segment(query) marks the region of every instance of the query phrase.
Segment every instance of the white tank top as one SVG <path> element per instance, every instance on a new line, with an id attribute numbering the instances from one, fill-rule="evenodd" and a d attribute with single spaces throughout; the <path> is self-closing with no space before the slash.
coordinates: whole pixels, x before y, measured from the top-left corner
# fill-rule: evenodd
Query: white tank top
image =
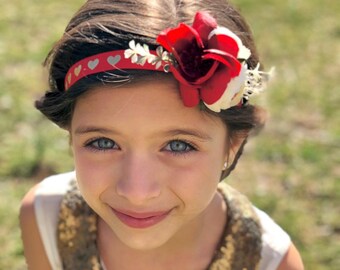
<path id="1" fill-rule="evenodd" d="M 63 270 L 62 265 L 57 246 L 57 238 L 56 234 L 57 228 L 59 210 L 59 206 L 62 199 L 69 186 L 70 181 L 75 178 L 75 172 L 66 173 L 52 176 L 45 179 L 39 184 L 35 194 L 34 206 L 38 227 L 47 256 L 53 270 Z M 261 258 L 259 270 L 273 270 L 277 268 L 291 245 L 291 240 L 287 233 L 280 228 L 266 213 L 254 207 L 255 210 L 259 218 L 263 230 L 262 239 L 262 245 Z"/>

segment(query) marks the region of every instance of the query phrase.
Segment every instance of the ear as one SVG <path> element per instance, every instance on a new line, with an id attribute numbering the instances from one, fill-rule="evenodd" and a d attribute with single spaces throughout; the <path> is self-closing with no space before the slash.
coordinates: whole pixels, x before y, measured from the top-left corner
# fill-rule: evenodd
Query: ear
<path id="1" fill-rule="evenodd" d="M 241 147 L 245 142 L 247 140 L 248 134 L 250 132 L 246 131 L 248 132 L 244 132 L 236 134 L 230 137 L 229 138 L 227 152 L 226 150 L 225 162 L 227 163 L 226 169 L 232 165 Z"/>
<path id="2" fill-rule="evenodd" d="M 69 129 L 67 129 L 68 133 L 69 144 L 69 148 L 72 155 L 74 154 L 74 151 L 72 141 L 73 140 L 71 130 Z"/>

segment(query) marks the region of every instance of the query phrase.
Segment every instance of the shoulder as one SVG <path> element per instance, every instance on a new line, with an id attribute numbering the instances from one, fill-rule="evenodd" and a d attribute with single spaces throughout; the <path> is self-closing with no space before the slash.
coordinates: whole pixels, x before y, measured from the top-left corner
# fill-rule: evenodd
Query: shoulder
<path id="1" fill-rule="evenodd" d="M 41 238 L 36 220 L 34 205 L 35 193 L 38 186 L 37 185 L 30 189 L 21 202 L 20 213 L 19 220 L 20 218 L 20 226 L 26 261 L 28 269 L 38 269 L 45 270 L 51 269 L 47 256 L 44 249 L 43 243 Z"/>
<path id="2" fill-rule="evenodd" d="M 46 195 L 44 196 L 53 195 L 64 194 L 68 188 L 71 181 L 71 180 L 75 179 L 75 172 L 73 171 L 74 172 L 69 172 L 60 174 L 52 175 L 42 180 L 38 185 L 37 195 L 39 196 Z"/>
<path id="3" fill-rule="evenodd" d="M 52 238 L 51 235 L 54 235 L 56 229 L 56 225 L 58 221 L 58 215 L 61 201 L 68 189 L 69 189 L 71 180 L 75 178 L 74 172 L 66 173 L 54 175 L 48 177 L 43 180 L 35 187 L 33 191 L 29 191 L 27 195 L 29 200 L 28 200 L 30 207 L 34 207 L 34 213 L 38 228 L 43 239 L 44 244 L 51 242 Z M 24 197 L 23 203 L 23 207 L 24 207 L 26 199 Z M 49 241 L 44 241 L 47 239 Z"/>
<path id="4" fill-rule="evenodd" d="M 24 197 L 21 203 L 19 220 L 20 218 L 20 226 L 22 234 L 22 238 L 26 260 L 29 269 L 52 269 L 50 263 L 49 257 L 51 257 L 49 245 L 49 242 L 53 242 L 54 229 L 53 228 L 56 224 L 59 206 L 60 201 L 68 186 L 69 181 L 74 178 L 74 173 L 67 173 L 48 177 L 30 189 Z"/>
<path id="5" fill-rule="evenodd" d="M 260 269 L 266 269 L 289 270 L 304 270 L 301 258 L 298 251 L 292 243 L 290 238 L 288 234 L 270 217 L 264 212 L 254 207 L 254 208 L 258 215 L 261 223 L 262 229 L 262 258 L 261 265 Z"/>
<path id="6" fill-rule="evenodd" d="M 303 270 L 303 265 L 299 253 L 292 243 L 289 235 L 269 216 L 266 213 L 249 203 L 251 209 L 256 213 L 261 229 L 261 236 L 260 236 L 262 244 L 261 257 L 259 269 L 264 270 L 271 270 L 275 269 L 282 270 Z M 223 182 L 218 187 L 222 189 L 225 196 L 229 197 L 228 200 L 233 200 L 233 197 L 237 197 L 242 199 L 242 201 L 247 201 L 246 197 Z M 242 207 L 243 215 L 247 216 L 251 212 L 249 208 Z M 253 226 L 249 228 L 253 231 Z"/>
<path id="7" fill-rule="evenodd" d="M 303 262 L 299 253 L 295 246 L 292 243 L 289 248 L 281 262 L 277 270 L 304 270 Z"/>

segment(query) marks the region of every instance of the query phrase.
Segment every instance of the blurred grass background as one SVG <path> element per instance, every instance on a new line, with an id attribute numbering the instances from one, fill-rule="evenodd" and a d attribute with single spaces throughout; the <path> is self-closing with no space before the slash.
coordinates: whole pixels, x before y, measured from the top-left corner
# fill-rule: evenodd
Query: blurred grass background
<path id="1" fill-rule="evenodd" d="M 340 109 L 340 25 L 339 20 L 340 6 L 337 0 L 289 0 L 285 1 L 269 0 L 233 0 L 252 26 L 262 60 L 268 67 L 276 65 L 276 79 L 267 92 L 256 99 L 257 103 L 268 108 L 270 118 L 263 132 L 258 136 L 251 139 L 237 168 L 228 181 L 249 196 L 255 204 L 269 213 L 290 235 L 302 254 L 306 269 L 321 270 L 340 270 Z M 0 269 L 25 269 L 23 254 L 18 223 L 18 212 L 21 199 L 30 186 L 48 174 L 72 170 L 72 160 L 69 152 L 67 134 L 43 118 L 33 107 L 33 102 L 46 88 L 41 64 L 51 45 L 58 39 L 71 16 L 84 1 L 26 0 L 0 0 L 0 205 L 0 244 L 2 251 L 0 255 Z"/>

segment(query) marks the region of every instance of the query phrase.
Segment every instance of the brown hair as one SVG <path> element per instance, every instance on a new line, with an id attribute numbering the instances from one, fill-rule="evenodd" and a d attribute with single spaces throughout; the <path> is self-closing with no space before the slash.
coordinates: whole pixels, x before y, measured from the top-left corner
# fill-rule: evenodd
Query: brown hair
<path id="1" fill-rule="evenodd" d="M 147 71 L 116 71 L 93 75 L 81 80 L 71 87 L 68 91 L 64 91 L 64 82 L 66 74 L 70 67 L 83 58 L 99 53 L 113 50 L 126 49 L 129 41 L 133 39 L 137 42 L 146 43 L 153 50 L 156 46 L 156 38 L 161 31 L 167 28 L 176 26 L 181 22 L 191 25 L 196 11 L 206 11 L 214 17 L 220 26 L 227 27 L 239 37 L 245 46 L 251 50 L 251 57 L 246 61 L 250 69 L 255 67 L 259 61 L 250 29 L 242 16 L 227 0 L 92 0 L 88 0 L 73 17 L 67 27 L 63 36 L 55 45 L 46 58 L 45 63 L 49 70 L 49 89 L 40 100 L 36 101 L 36 108 L 52 121 L 63 128 L 69 128 L 76 100 L 82 94 L 92 89 L 97 85 L 110 83 L 116 85 L 151 76 L 155 72 Z M 246 138 L 249 131 L 262 125 L 259 109 L 251 105 L 239 107 L 234 107 L 217 114 L 206 110 L 222 119 L 226 125 L 231 138 L 239 136 Z M 227 176 L 235 166 L 243 148 L 243 144 L 232 165 L 225 171 L 223 176 Z"/>

